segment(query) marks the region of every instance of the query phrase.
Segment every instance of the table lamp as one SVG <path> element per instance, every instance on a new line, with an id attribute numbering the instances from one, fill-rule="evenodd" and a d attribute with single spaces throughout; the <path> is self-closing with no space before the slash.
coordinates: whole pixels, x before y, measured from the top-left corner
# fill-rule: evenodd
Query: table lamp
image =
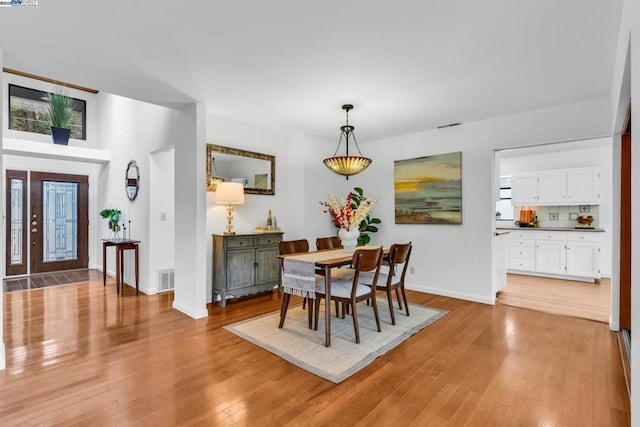
<path id="1" fill-rule="evenodd" d="M 224 235 L 231 235 L 235 234 L 232 224 L 233 216 L 232 216 L 234 204 L 244 204 L 244 187 L 242 183 L 228 182 L 222 182 L 217 184 L 215 198 L 215 202 L 219 204 L 227 204 L 227 226 Z"/>

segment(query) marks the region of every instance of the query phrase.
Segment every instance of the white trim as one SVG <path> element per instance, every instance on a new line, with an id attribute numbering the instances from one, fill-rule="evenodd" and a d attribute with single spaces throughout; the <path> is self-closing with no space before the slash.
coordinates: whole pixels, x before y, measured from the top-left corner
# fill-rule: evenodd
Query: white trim
<path id="1" fill-rule="evenodd" d="M 188 308 L 180 304 L 174 300 L 172 307 L 176 310 L 181 312 L 186 315 L 193 318 L 193 319 L 197 319 L 204 318 L 208 316 L 208 312 L 206 309 L 202 310 L 197 310 L 194 312 L 190 312 Z"/>
<path id="2" fill-rule="evenodd" d="M 414 285 L 405 283 L 405 289 L 420 292 L 427 293 L 459 299 L 475 302 L 491 305 L 495 305 L 495 301 L 494 299 L 482 296 L 464 293 L 447 290 L 446 289 L 434 288 L 421 285 Z"/>

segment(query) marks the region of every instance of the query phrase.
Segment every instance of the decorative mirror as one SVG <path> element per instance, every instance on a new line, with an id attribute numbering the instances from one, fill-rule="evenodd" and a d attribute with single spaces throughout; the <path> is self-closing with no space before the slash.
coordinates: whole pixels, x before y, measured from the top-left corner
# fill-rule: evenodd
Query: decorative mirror
<path id="1" fill-rule="evenodd" d="M 132 201 L 136 199 L 138 192 L 140 179 L 139 170 L 136 160 L 130 160 L 127 167 L 126 172 L 125 182 L 126 186 L 126 191 L 128 199 Z"/>
<path id="2" fill-rule="evenodd" d="M 275 195 L 275 156 L 242 150 L 211 144 L 207 144 L 207 150 L 206 155 L 207 191 L 215 191 L 216 183 L 222 181 L 241 182 L 244 186 L 244 194 L 254 194 Z"/>

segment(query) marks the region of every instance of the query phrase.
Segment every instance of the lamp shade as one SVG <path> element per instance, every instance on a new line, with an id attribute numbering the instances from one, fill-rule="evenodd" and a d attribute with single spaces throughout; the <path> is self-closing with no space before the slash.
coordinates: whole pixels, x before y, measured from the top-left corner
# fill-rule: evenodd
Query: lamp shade
<path id="1" fill-rule="evenodd" d="M 244 193 L 244 188 L 243 184 L 239 183 L 231 182 L 221 182 L 216 185 L 215 203 L 224 204 L 245 204 Z"/>

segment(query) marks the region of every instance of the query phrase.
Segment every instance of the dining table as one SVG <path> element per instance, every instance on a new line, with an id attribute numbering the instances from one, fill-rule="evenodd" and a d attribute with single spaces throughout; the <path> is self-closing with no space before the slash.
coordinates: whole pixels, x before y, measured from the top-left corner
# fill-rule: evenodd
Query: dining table
<path id="1" fill-rule="evenodd" d="M 353 253 L 346 252 L 342 249 L 328 249 L 296 254 L 280 255 L 277 257 L 284 260 L 292 260 L 301 261 L 313 265 L 314 269 L 310 270 L 309 281 L 312 279 L 315 287 L 315 268 L 322 269 L 324 278 L 325 288 L 325 347 L 331 347 L 331 297 L 332 269 L 341 267 L 351 265 L 353 258 Z M 286 293 L 288 288 L 284 282 L 287 273 L 287 262 L 284 262 L 283 288 Z M 355 249 L 374 249 L 380 246 L 365 245 Z M 389 247 L 383 247 L 383 257 L 389 256 Z M 297 294 L 294 289 L 294 294 Z"/>

